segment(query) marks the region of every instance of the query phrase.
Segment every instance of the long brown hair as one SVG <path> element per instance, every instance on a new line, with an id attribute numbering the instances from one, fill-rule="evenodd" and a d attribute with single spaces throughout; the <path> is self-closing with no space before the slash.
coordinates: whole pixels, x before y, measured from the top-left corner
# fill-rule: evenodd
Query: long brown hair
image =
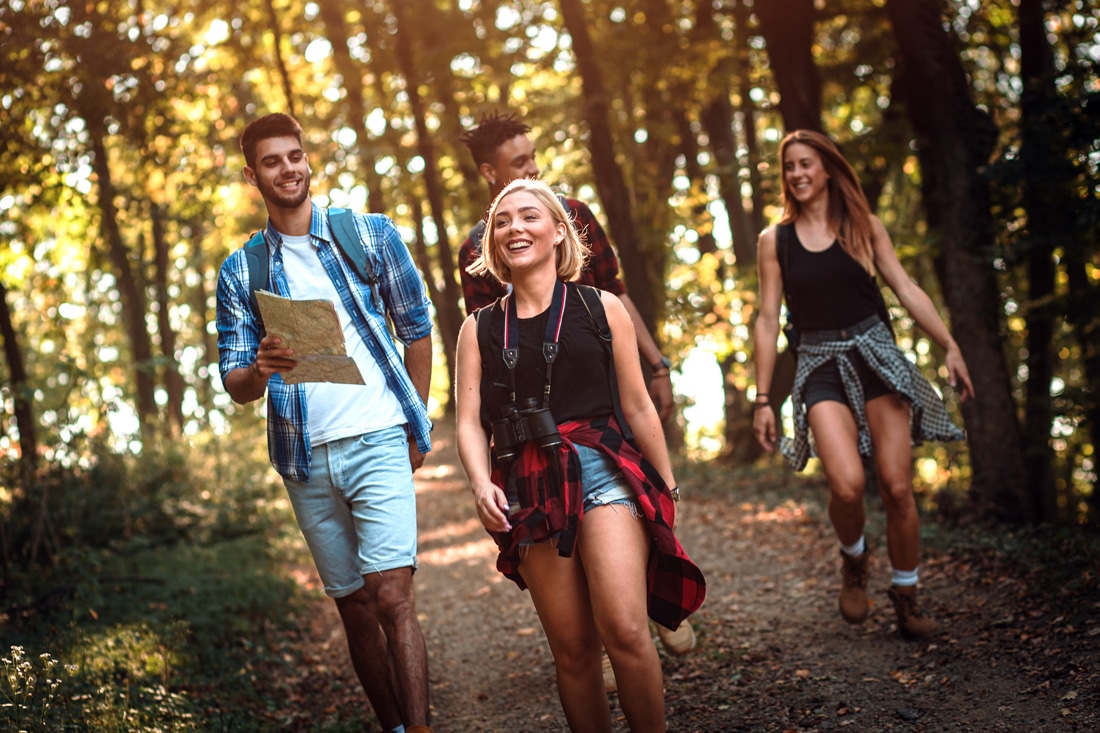
<path id="1" fill-rule="evenodd" d="M 872 216 L 868 202 L 853 168 L 830 139 L 821 133 L 810 130 L 796 130 L 785 136 L 780 144 L 779 153 L 780 163 L 783 168 L 782 181 L 784 212 L 781 223 L 794 223 L 802 213 L 802 205 L 790 191 L 785 172 L 785 154 L 790 145 L 798 143 L 808 146 L 817 152 L 829 177 L 827 182 L 828 200 L 827 216 L 830 228 L 835 231 L 842 249 L 854 259 L 871 275 L 875 274 L 874 259 Z"/>

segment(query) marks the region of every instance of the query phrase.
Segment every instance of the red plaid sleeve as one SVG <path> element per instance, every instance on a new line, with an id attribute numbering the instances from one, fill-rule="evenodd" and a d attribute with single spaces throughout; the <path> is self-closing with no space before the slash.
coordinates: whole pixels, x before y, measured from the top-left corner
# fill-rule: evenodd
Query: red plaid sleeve
<path id="1" fill-rule="evenodd" d="M 461 246 L 459 252 L 459 268 L 465 306 L 467 314 L 471 314 L 477 310 L 492 303 L 507 293 L 506 288 L 494 277 L 488 273 L 478 276 L 470 274 L 466 269 L 477 258 L 478 252 L 468 236 Z"/>
<path id="2" fill-rule="evenodd" d="M 585 239 L 591 250 L 590 258 L 578 282 L 589 285 L 619 296 L 627 291 L 619 276 L 619 266 L 616 254 L 605 231 L 587 205 L 577 199 L 567 199 L 574 227 Z"/>
<path id="3" fill-rule="evenodd" d="M 526 586 L 519 572 L 519 547 L 524 539 L 538 542 L 557 536 L 559 554 L 570 557 L 583 512 L 580 466 L 572 443 L 600 449 L 618 464 L 626 481 L 632 488 L 653 539 L 647 564 L 648 615 L 651 619 L 672 630 L 701 606 L 706 596 L 706 581 L 700 569 L 689 557 L 673 532 L 675 506 L 668 488 L 656 470 L 624 436 L 614 418 L 602 418 L 595 420 L 564 423 L 558 426 L 563 442 L 556 456 L 561 472 L 561 484 L 548 479 L 548 460 L 541 450 L 528 442 L 521 457 L 512 467 L 522 509 L 509 516 L 514 529 L 505 533 L 491 533 L 498 546 L 497 569 L 524 590 Z M 493 482 L 504 489 L 505 474 L 498 465 L 492 476 Z"/>

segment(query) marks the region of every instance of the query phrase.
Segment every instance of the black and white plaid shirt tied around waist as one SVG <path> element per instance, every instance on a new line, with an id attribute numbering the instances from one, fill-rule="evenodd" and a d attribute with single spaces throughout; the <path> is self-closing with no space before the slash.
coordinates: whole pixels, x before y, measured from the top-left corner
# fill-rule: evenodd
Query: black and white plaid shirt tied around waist
<path id="1" fill-rule="evenodd" d="M 804 397 L 805 381 L 814 370 L 831 360 L 836 361 L 845 392 L 858 426 L 858 450 L 865 457 L 872 456 L 872 443 L 865 414 L 863 389 L 850 357 L 857 352 L 875 374 L 910 405 L 910 433 L 913 446 L 928 441 L 957 441 L 965 438 L 964 432 L 950 421 L 940 395 L 898 348 L 891 331 L 884 322 L 880 321 L 866 331 L 844 340 L 814 342 L 807 332 L 800 341 L 798 361 L 792 395 L 794 408 L 795 437 L 781 439 L 781 451 L 790 467 L 797 471 L 804 469 L 809 457 L 816 454 L 810 435 Z"/>

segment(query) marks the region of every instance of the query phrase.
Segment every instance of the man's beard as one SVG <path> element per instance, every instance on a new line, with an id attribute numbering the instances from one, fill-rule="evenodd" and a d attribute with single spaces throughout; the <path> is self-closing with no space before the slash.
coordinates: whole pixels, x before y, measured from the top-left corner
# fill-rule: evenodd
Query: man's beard
<path id="1" fill-rule="evenodd" d="M 285 209 L 296 209 L 308 198 L 310 190 L 310 177 L 304 176 L 302 189 L 296 194 L 286 194 L 275 184 L 268 184 L 258 180 L 257 186 L 266 201 L 275 206 Z"/>

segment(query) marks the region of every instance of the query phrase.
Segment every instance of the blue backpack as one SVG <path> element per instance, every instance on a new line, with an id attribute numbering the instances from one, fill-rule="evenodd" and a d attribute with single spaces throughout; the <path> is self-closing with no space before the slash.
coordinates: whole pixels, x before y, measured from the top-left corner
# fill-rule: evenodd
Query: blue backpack
<path id="1" fill-rule="evenodd" d="M 330 207 L 329 212 L 330 226 L 339 249 L 353 269 L 368 286 L 377 304 L 377 277 L 361 243 L 353 219 L 353 212 L 345 208 Z M 258 319 L 260 314 L 255 292 L 267 288 L 269 276 L 269 258 L 263 230 L 255 233 L 243 247 L 246 257 L 249 274 L 249 297 L 252 308 Z M 384 312 L 378 302 L 379 312 Z"/>

